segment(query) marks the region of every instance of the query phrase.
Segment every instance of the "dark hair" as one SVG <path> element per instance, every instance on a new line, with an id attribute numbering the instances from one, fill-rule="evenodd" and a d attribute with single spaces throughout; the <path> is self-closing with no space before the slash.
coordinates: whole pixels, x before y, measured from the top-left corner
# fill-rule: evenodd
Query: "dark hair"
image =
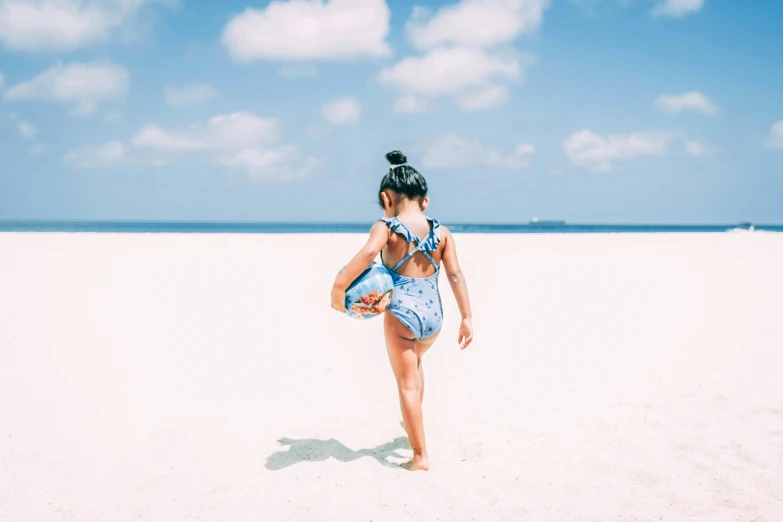
<path id="1" fill-rule="evenodd" d="M 425 178 L 417 171 L 413 167 L 406 165 L 407 159 L 403 153 L 399 151 L 393 151 L 386 154 L 386 158 L 392 166 L 389 171 L 382 179 L 379 191 L 379 203 L 383 208 L 383 201 L 380 195 L 384 190 L 390 190 L 396 193 L 403 195 L 408 198 L 421 200 L 426 197 L 428 188 Z"/>

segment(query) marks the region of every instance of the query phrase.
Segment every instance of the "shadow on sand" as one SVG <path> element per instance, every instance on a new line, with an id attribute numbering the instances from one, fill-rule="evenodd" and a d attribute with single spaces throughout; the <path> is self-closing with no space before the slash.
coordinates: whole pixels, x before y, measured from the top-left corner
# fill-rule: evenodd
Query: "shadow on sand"
<path id="1" fill-rule="evenodd" d="M 343 462 L 350 462 L 366 456 L 371 457 L 381 464 L 388 467 L 399 468 L 398 464 L 388 461 L 387 457 L 406 458 L 401 455 L 397 454 L 397 450 L 410 448 L 408 437 L 399 437 L 390 442 L 374 448 L 353 451 L 335 439 L 324 440 L 314 439 L 295 440 L 283 438 L 277 441 L 282 445 L 290 446 L 287 450 L 275 452 L 267 458 L 266 468 L 272 470 L 279 470 L 300 462 L 326 460 L 331 457 Z"/>

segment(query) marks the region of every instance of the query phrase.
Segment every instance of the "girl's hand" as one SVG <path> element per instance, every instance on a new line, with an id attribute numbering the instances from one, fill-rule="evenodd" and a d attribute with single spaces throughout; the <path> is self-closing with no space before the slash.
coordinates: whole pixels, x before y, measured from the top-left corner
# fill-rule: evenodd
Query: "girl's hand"
<path id="1" fill-rule="evenodd" d="M 336 287 L 333 287 L 331 293 L 331 307 L 335 310 L 339 312 L 344 313 L 347 311 L 345 307 L 345 291 L 340 289 Z"/>
<path id="2" fill-rule="evenodd" d="M 472 320 L 468 318 L 462 320 L 459 331 L 458 342 L 462 351 L 469 346 L 473 339 L 473 331 Z"/>

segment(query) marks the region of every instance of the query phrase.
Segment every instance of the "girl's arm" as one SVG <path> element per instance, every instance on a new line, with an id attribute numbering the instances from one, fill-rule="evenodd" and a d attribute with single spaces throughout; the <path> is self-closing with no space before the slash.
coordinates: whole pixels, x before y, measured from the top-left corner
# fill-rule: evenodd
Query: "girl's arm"
<path id="1" fill-rule="evenodd" d="M 462 317 L 462 321 L 459 332 L 458 341 L 461 349 L 466 348 L 473 340 L 472 314 L 466 281 L 457 257 L 455 241 L 450 231 L 445 227 L 441 226 L 441 230 L 444 238 L 444 248 L 442 259 L 450 285 L 453 291 Z"/>
<path id="2" fill-rule="evenodd" d="M 368 267 L 387 243 L 389 239 L 389 231 L 385 222 L 379 221 L 371 228 L 369 237 L 365 245 L 359 251 L 338 274 L 333 284 L 331 302 L 332 300 L 332 308 L 341 312 L 345 312 L 345 291 L 350 284 Z"/>

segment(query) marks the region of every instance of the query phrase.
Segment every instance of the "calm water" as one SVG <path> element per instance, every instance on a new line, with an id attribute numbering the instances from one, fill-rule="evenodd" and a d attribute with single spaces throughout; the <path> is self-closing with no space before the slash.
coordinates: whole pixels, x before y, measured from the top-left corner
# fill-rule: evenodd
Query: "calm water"
<path id="1" fill-rule="evenodd" d="M 373 223 L 273 223 L 251 222 L 179 222 L 123 221 L 108 222 L 96 221 L 0 221 L 0 232 L 81 232 L 104 233 L 258 233 L 265 234 L 318 233 L 366 233 Z M 474 224 L 443 223 L 455 232 L 466 233 L 654 233 L 668 232 L 685 233 L 703 232 L 722 233 L 736 228 L 737 224 L 713 225 L 601 225 L 579 224 Z M 755 225 L 756 230 L 783 232 L 783 225 Z"/>

